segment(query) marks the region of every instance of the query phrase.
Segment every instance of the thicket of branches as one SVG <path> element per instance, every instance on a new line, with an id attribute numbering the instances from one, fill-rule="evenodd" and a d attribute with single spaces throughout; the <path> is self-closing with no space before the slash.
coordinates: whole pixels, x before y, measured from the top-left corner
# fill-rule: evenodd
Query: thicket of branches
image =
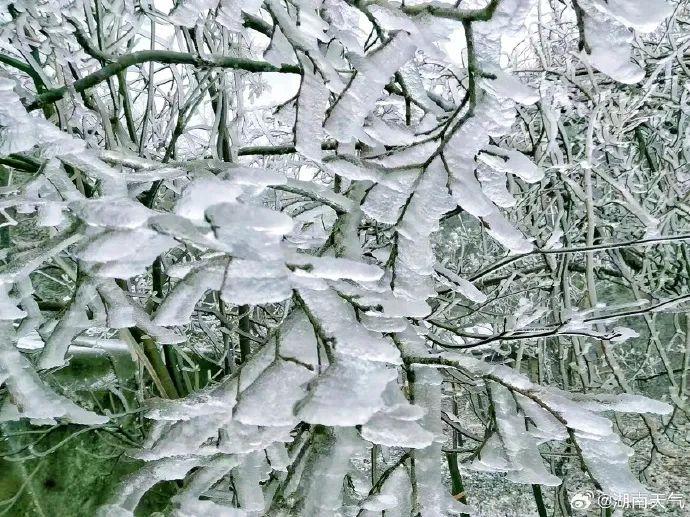
<path id="1" fill-rule="evenodd" d="M 175 515 L 462 515 L 483 507 L 481 485 L 499 477 L 528 486 L 536 515 L 572 515 L 571 495 L 589 487 L 616 498 L 645 492 L 646 474 L 663 461 L 688 455 L 688 421 L 690 233 L 688 14 L 685 0 L 462 0 L 454 3 L 372 0 L 178 0 L 175 5 L 141 0 L 21 0 L 0 3 L 0 424 L 2 456 L 9 462 L 36 465 L 78 435 L 107 436 L 110 453 L 143 460 L 134 473 L 113 486 L 102 515 L 132 515 L 150 488 L 177 479 L 159 510 Z M 11 515 L 34 475 L 22 466 L 25 481 L 0 509 Z M 633 446 L 642 460 L 629 465 Z"/>

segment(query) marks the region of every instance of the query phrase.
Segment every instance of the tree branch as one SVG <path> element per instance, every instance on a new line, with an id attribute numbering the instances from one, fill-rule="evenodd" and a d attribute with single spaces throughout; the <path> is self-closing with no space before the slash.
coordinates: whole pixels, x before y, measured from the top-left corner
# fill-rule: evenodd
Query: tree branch
<path id="1" fill-rule="evenodd" d="M 166 64 L 187 64 L 202 68 L 207 67 L 227 68 L 252 72 L 274 72 L 300 74 L 302 69 L 295 65 L 283 65 L 278 67 L 266 62 L 226 56 L 213 56 L 206 58 L 183 52 L 160 50 L 141 50 L 121 57 L 97 71 L 78 80 L 70 86 L 64 86 L 47 91 L 37 96 L 35 100 L 26 107 L 29 112 L 40 108 L 45 105 L 61 99 L 72 89 L 78 92 L 82 92 L 106 80 L 131 66 L 153 61 Z"/>

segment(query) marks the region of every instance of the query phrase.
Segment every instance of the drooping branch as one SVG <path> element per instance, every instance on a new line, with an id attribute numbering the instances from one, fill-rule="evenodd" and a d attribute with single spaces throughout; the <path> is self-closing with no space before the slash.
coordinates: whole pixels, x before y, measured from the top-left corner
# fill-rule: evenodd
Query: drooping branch
<path id="1" fill-rule="evenodd" d="M 275 66 L 266 62 L 226 56 L 215 56 L 203 57 L 189 53 L 163 50 L 142 50 L 121 57 L 97 71 L 78 80 L 70 86 L 64 86 L 47 91 L 37 96 L 35 100 L 26 107 L 28 111 L 36 110 L 47 104 L 60 100 L 72 89 L 79 93 L 93 87 L 125 70 L 129 67 L 149 62 L 156 62 L 166 64 L 186 64 L 201 68 L 223 68 L 248 71 L 249 72 L 273 72 L 297 74 L 301 73 L 300 66 L 290 65 Z"/>

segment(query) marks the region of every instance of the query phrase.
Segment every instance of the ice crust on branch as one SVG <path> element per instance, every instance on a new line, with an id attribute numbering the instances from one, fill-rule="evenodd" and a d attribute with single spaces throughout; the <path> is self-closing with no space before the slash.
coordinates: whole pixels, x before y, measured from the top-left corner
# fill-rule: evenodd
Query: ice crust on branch
<path id="1" fill-rule="evenodd" d="M 0 422 L 25 419 L 42 426 L 63 421 L 97 427 L 110 421 L 61 394 L 41 372 L 68 366 L 75 339 L 90 332 L 121 336 L 153 382 L 175 365 L 150 363 L 172 350 L 189 351 L 201 331 L 227 348 L 209 385 L 176 399 L 154 397 L 146 401 L 146 418 L 153 423 L 143 446 L 129 454 L 147 463 L 123 483 L 101 515 L 133 515 L 143 496 L 161 480 L 187 480 L 172 500 L 172 515 L 403 515 L 456 515 L 473 511 L 449 494 L 443 457 L 448 435 L 441 416 L 451 401 L 443 385 L 447 378 L 485 395 L 491 406 L 485 440 L 466 468 L 505 475 L 510 482 L 556 486 L 563 481 L 549 470 L 542 456 L 546 446 L 568 443 L 600 490 L 616 496 L 644 491 L 627 465 L 631 452 L 602 413 L 612 411 L 666 415 L 671 406 L 630 392 L 576 394 L 537 384 L 512 367 L 494 361 L 491 347 L 504 341 L 576 334 L 620 344 L 635 335 L 624 326 L 610 339 L 578 314 L 552 334 L 529 336 L 547 310 L 527 302 L 503 322 L 514 326 L 496 336 L 490 323 L 467 328 L 442 320 L 456 303 L 475 311 L 495 301 L 489 284 L 499 282 L 501 295 L 517 277 L 466 276 L 472 266 L 440 256 L 437 236 L 447 218 L 458 214 L 492 238 L 478 245 L 499 249 L 506 264 L 534 251 L 533 224 L 511 215 L 521 189 L 546 188 L 562 174 L 541 166 L 543 157 L 512 140 L 520 112 L 542 101 L 542 93 L 502 60 L 503 37 L 520 34 L 535 1 L 507 0 L 447 11 L 446 4 L 301 0 L 181 0 L 170 13 L 145 13 L 204 49 L 204 38 L 233 41 L 233 51 L 277 65 L 288 64 L 301 74 L 298 93 L 265 117 L 232 97 L 231 83 L 260 92 L 260 79 L 249 70 L 219 70 L 203 61 L 172 65 L 176 103 L 184 101 L 184 88 L 192 84 L 220 108 L 208 119 L 191 122 L 220 140 L 217 146 L 188 139 L 162 156 L 159 148 L 138 146 L 116 116 L 99 139 L 82 130 L 79 121 L 108 108 L 106 90 L 129 71 L 108 75 L 114 55 L 81 56 L 91 72 L 105 77 L 78 95 L 74 91 L 32 113 L 27 78 L 0 77 L 0 159 L 32 179 L 0 192 L 0 214 L 21 213 L 44 234 L 36 248 L 10 250 L 0 270 L 0 382 L 3 387 Z M 581 58 L 615 81 L 639 83 L 645 71 L 632 60 L 631 31 L 650 32 L 671 13 L 666 1 L 579 0 L 586 48 Z M 32 281 L 47 263 L 63 272 L 70 291 L 55 311 L 41 311 Z M 17 348 L 18 340 L 36 334 L 40 344 L 34 358 Z M 68 73 L 63 62 L 58 70 L 32 79 L 46 88 Z M 549 140 L 561 130 L 554 109 L 538 105 L 550 117 Z M 651 229 L 659 222 L 638 206 L 632 211 Z M 550 251 L 565 234 L 555 231 L 538 252 Z M 451 34 L 466 41 L 460 52 L 449 45 Z M 250 26 L 264 45 L 242 37 Z M 145 17 L 131 11 L 135 33 Z M 22 16 L 35 23 L 30 7 L 21 5 Z M 466 353 L 437 353 L 443 348 L 468 348 Z M 233 335 L 239 343 L 241 362 L 235 361 Z M 455 342 L 444 341 L 438 328 L 454 335 Z M 209 88 L 213 76 L 224 89 Z M 221 487 L 234 497 L 217 497 Z M 442 82 L 438 70 L 455 79 Z M 211 315 L 221 324 L 209 330 Z"/>

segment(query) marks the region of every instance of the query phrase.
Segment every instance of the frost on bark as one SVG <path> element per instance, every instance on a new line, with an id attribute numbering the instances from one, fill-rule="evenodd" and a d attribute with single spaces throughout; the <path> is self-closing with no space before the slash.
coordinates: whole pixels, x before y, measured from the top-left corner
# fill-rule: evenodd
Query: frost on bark
<path id="1" fill-rule="evenodd" d="M 180 0 L 173 3 L 16 1 L 2 14 L 0 73 L 0 422 L 27 421 L 33 430 L 69 422 L 127 438 L 122 450 L 142 464 L 117 484 L 98 514 L 131 516 L 149 491 L 160 481 L 182 480 L 163 508 L 171 515 L 458 515 L 476 512 L 481 497 L 462 482 L 484 475 L 534 487 L 536 509 L 569 513 L 569 482 L 618 498 L 647 491 L 630 464 L 633 441 L 625 425 L 647 440 L 647 457 L 679 455 L 674 431 L 687 423 L 690 352 L 687 315 L 688 283 L 688 99 L 684 2 L 578 0 L 568 4 L 535 0 L 419 2 L 320 0 Z M 72 371 L 75 357 L 112 357 L 112 368 L 91 384 L 63 385 L 59 374 Z M 660 378 L 667 391 L 651 391 L 643 379 Z"/>

